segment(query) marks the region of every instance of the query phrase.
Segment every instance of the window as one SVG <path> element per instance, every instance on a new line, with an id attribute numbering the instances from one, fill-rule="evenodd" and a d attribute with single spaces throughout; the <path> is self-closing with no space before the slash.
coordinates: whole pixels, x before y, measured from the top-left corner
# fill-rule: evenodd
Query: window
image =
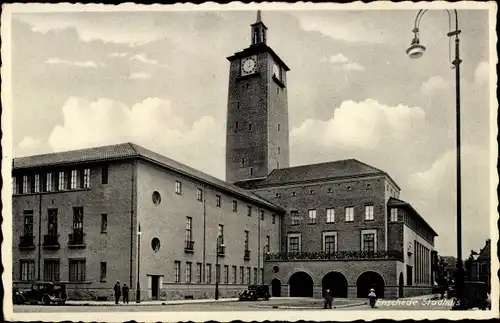
<path id="1" fill-rule="evenodd" d="M 180 195 L 181 193 L 182 195 L 182 183 L 179 181 L 175 181 L 175 193 Z"/>
<path id="2" fill-rule="evenodd" d="M 309 192 L 310 195 L 314 195 L 315 191 L 311 189 Z"/>
<path id="3" fill-rule="evenodd" d="M 52 237 L 53 237 L 57 236 L 58 228 L 57 217 L 58 219 L 58 210 L 56 209 L 48 209 L 48 235 Z"/>
<path id="4" fill-rule="evenodd" d="M 232 202 L 232 208 L 233 212 L 237 212 L 237 202 L 238 201 L 234 200 Z"/>
<path id="5" fill-rule="evenodd" d="M 23 175 L 23 179 L 22 192 L 23 194 L 32 193 L 29 190 L 29 177 L 25 175 L 24 177 Z"/>
<path id="6" fill-rule="evenodd" d="M 326 211 L 326 222 L 329 223 L 334 223 L 335 221 L 335 212 L 334 208 L 327 208 Z"/>
<path id="7" fill-rule="evenodd" d="M 309 224 L 316 224 L 316 210 L 314 209 L 312 209 L 308 211 L 309 219 Z"/>
<path id="8" fill-rule="evenodd" d="M 296 192 L 294 190 L 292 193 L 293 198 L 294 197 L 296 196 Z"/>
<path id="9" fill-rule="evenodd" d="M 370 220 L 374 220 L 374 206 L 372 205 L 366 205 L 365 208 L 365 220 L 370 221 Z"/>
<path id="10" fill-rule="evenodd" d="M 181 265 L 180 261 L 175 261 L 174 264 L 174 268 L 175 278 L 174 282 L 179 283 L 181 278 L 180 277 Z"/>
<path id="11" fill-rule="evenodd" d="M 265 214 L 264 215 L 264 210 L 261 210 L 260 213 L 261 220 L 264 220 Z"/>
<path id="12" fill-rule="evenodd" d="M 40 176 L 39 174 L 35 174 L 34 179 L 34 193 L 39 193 L 40 191 Z"/>
<path id="13" fill-rule="evenodd" d="M 278 156 L 280 153 L 280 147 L 278 147 L 277 150 Z"/>
<path id="14" fill-rule="evenodd" d="M 108 165 L 104 165 L 102 166 L 101 179 L 101 183 L 104 184 L 108 184 L 108 179 L 109 173 L 108 175 L 109 170 L 108 169 Z"/>
<path id="15" fill-rule="evenodd" d="M 202 274 L 201 276 L 202 270 L 202 263 L 197 263 L 196 277 L 196 281 L 197 283 L 201 283 L 202 279 Z"/>
<path id="16" fill-rule="evenodd" d="M 239 130 L 238 129 L 239 124 L 237 120 L 235 123 L 235 131 Z"/>
<path id="17" fill-rule="evenodd" d="M 228 265 L 224 265 L 224 284 L 228 284 L 229 282 L 229 267 Z"/>
<path id="18" fill-rule="evenodd" d="M 279 169 L 280 168 L 279 163 L 279 161 L 277 161 L 277 165 L 276 168 Z"/>
<path id="19" fill-rule="evenodd" d="M 278 191 L 276 194 L 275 192 L 275 197 L 278 198 L 280 197 L 280 193 Z"/>
<path id="20" fill-rule="evenodd" d="M 237 102 L 237 109 L 241 108 L 240 107 L 240 102 Z"/>
<path id="21" fill-rule="evenodd" d="M 85 273 L 86 261 L 83 259 L 70 259 L 69 262 L 69 281 L 74 282 L 84 282 L 85 280 Z"/>
<path id="22" fill-rule="evenodd" d="M 301 246 L 300 247 L 301 241 L 301 237 L 300 233 L 296 233 L 294 234 L 288 234 L 288 252 L 293 253 L 295 253 L 300 252 Z"/>
<path id="23" fill-rule="evenodd" d="M 247 267 L 247 284 L 250 285 L 251 283 L 251 268 L 249 267 Z"/>
<path id="24" fill-rule="evenodd" d="M 199 188 L 197 190 L 197 199 L 198 201 L 202 201 L 203 199 L 203 190 Z"/>
<path id="25" fill-rule="evenodd" d="M 47 192 L 51 192 L 53 189 L 53 177 L 51 172 L 50 172 L 46 174 L 46 190 Z"/>
<path id="26" fill-rule="evenodd" d="M 245 280 L 244 279 L 244 267 L 242 266 L 240 266 L 240 284 L 244 284 Z"/>
<path id="27" fill-rule="evenodd" d="M 216 195 L 216 205 L 217 207 L 221 207 L 221 197 L 220 195 Z"/>
<path id="28" fill-rule="evenodd" d="M 17 194 L 19 193 L 18 188 L 18 186 L 17 177 L 13 176 L 12 179 L 12 183 L 13 187 L 12 185 L 13 194 Z"/>
<path id="29" fill-rule="evenodd" d="M 350 222 L 354 221 L 354 208 L 352 207 L 346 207 L 345 210 L 345 220 L 346 222 Z"/>
<path id="30" fill-rule="evenodd" d="M 60 261 L 55 259 L 45 259 L 44 262 L 44 281 L 55 282 L 61 281 L 60 280 Z"/>
<path id="31" fill-rule="evenodd" d="M 65 190 L 66 188 L 66 173 L 62 171 L 60 173 L 59 171 L 58 184 L 58 190 Z"/>
<path id="32" fill-rule="evenodd" d="M 252 207 L 251 206 L 247 206 L 247 215 L 250 216 L 252 215 Z"/>
<path id="33" fill-rule="evenodd" d="M 351 191 L 352 190 L 352 186 L 350 185 L 348 185 L 347 188 L 348 191 Z"/>
<path id="34" fill-rule="evenodd" d="M 250 167 L 250 175 L 253 176 L 253 167 Z"/>
<path id="35" fill-rule="evenodd" d="M 243 166 L 245 163 L 245 158 L 241 158 L 241 165 Z"/>
<path id="36" fill-rule="evenodd" d="M 186 262 L 185 279 L 186 283 L 191 283 L 192 279 L 192 263 L 190 262 Z"/>
<path id="37" fill-rule="evenodd" d="M 107 214 L 101 214 L 101 233 L 106 233 L 107 231 Z"/>
<path id="38" fill-rule="evenodd" d="M 24 218 L 24 236 L 27 237 L 33 237 L 33 211 L 31 210 L 26 210 L 23 212 Z"/>
<path id="39" fill-rule="evenodd" d="M 270 251 L 270 236 L 266 236 L 266 242 L 265 249 L 268 254 Z"/>
<path id="40" fill-rule="evenodd" d="M 277 130 L 280 131 L 280 124 L 277 124 Z"/>
<path id="41" fill-rule="evenodd" d="M 218 236 L 220 240 L 219 242 L 219 246 L 218 247 L 223 244 L 224 244 L 224 226 L 220 224 L 218 226 Z"/>
<path id="42" fill-rule="evenodd" d="M 371 185 L 372 184 L 368 183 L 366 185 L 366 190 L 371 190 Z"/>
<path id="43" fill-rule="evenodd" d="M 185 241 L 188 242 L 193 241 L 192 238 L 192 217 L 186 217 L 186 224 L 185 237 Z"/>
<path id="44" fill-rule="evenodd" d="M 105 262 L 100 262 L 100 282 L 106 282 L 107 270 L 107 263 Z"/>
<path id="45" fill-rule="evenodd" d="M 237 283 L 237 268 L 236 266 L 232 266 L 232 283 L 235 284 Z"/>
<path id="46" fill-rule="evenodd" d="M 327 190 L 328 193 L 332 193 L 333 191 L 333 190 L 330 186 Z"/>
<path id="47" fill-rule="evenodd" d="M 376 250 L 376 230 L 362 230 L 361 235 L 362 239 L 361 244 L 361 250 L 367 252 L 375 252 Z"/>
<path id="48" fill-rule="evenodd" d="M 220 283 L 220 266 L 218 263 L 216 266 L 216 282 L 219 283 Z"/>
<path id="49" fill-rule="evenodd" d="M 276 222 L 276 215 L 274 214 L 272 214 L 272 224 L 275 224 Z"/>
<path id="50" fill-rule="evenodd" d="M 249 250 L 249 231 L 245 231 L 245 237 L 244 244 L 245 250 Z"/>
<path id="51" fill-rule="evenodd" d="M 35 264 L 34 260 L 21 260 L 20 263 L 21 267 L 20 280 L 23 281 L 30 281 L 34 280 L 35 274 Z"/>
<path id="52" fill-rule="evenodd" d="M 83 188 L 89 188 L 90 186 L 90 169 L 84 169 L 83 176 Z"/>
<path id="53" fill-rule="evenodd" d="M 254 267 L 253 269 L 254 273 L 254 284 L 258 284 L 258 272 L 257 268 Z"/>
<path id="54" fill-rule="evenodd" d="M 72 189 L 76 189 L 78 187 L 78 183 L 77 178 L 78 180 L 78 172 L 77 170 L 73 170 L 71 171 L 70 188 Z"/>
<path id="55" fill-rule="evenodd" d="M 337 249 L 336 244 L 337 233 L 335 232 L 324 232 L 323 235 L 323 251 L 328 254 L 334 253 Z"/>
<path id="56" fill-rule="evenodd" d="M 253 124 L 249 123 L 249 128 L 248 126 L 250 132 L 252 129 L 252 125 Z"/>
<path id="57" fill-rule="evenodd" d="M 211 283 L 211 281 L 212 269 L 211 264 L 206 264 L 206 283 Z"/>
<path id="58" fill-rule="evenodd" d="M 73 210 L 74 215 L 73 216 L 73 231 L 83 231 L 83 207 L 74 207 Z"/>
<path id="59" fill-rule="evenodd" d="M 391 211 L 390 220 L 391 222 L 395 222 L 398 221 L 398 209 L 396 208 L 392 208 Z"/>
<path id="60" fill-rule="evenodd" d="M 290 212 L 291 216 L 291 219 L 292 223 L 290 224 L 295 225 L 299 225 L 300 223 L 300 217 L 298 211 L 292 211 Z"/>

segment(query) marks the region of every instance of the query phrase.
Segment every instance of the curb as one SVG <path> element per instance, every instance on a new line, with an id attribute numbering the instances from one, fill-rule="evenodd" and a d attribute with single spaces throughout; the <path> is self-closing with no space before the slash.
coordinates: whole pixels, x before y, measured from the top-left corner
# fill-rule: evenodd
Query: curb
<path id="1" fill-rule="evenodd" d="M 193 304 L 216 303 L 220 303 L 235 302 L 239 300 L 235 299 L 229 299 L 227 300 L 218 300 L 198 301 L 194 300 L 190 301 L 171 303 L 167 301 L 159 303 L 153 303 L 147 302 L 123 304 L 122 303 L 118 304 L 100 303 L 77 303 L 79 304 L 71 303 L 67 303 L 61 306 L 86 306 L 97 307 L 101 306 L 112 307 L 118 307 L 141 306 L 157 306 L 180 305 Z"/>
<path id="2" fill-rule="evenodd" d="M 325 308 L 319 306 L 315 307 L 309 306 L 310 307 L 304 306 L 282 306 L 262 305 L 254 305 L 250 307 L 259 308 L 282 309 L 311 309 L 322 310 Z M 347 304 L 335 306 L 332 308 L 336 309 L 343 308 L 355 307 L 364 305 L 368 305 L 367 304 L 366 302 L 358 302 L 360 303 Z"/>

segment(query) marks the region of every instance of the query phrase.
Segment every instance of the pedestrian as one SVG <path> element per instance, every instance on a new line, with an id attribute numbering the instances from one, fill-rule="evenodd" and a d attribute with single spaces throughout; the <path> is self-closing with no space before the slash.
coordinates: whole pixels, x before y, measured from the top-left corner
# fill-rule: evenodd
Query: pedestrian
<path id="1" fill-rule="evenodd" d="M 129 302 L 129 288 L 126 283 L 124 283 L 122 289 L 123 301 L 124 305 L 125 303 L 128 304 Z"/>
<path id="2" fill-rule="evenodd" d="M 370 306 L 373 308 L 375 307 L 376 301 L 376 294 L 374 289 L 372 288 L 371 287 L 370 292 L 368 295 L 369 301 Z"/>
<path id="3" fill-rule="evenodd" d="M 326 289 L 324 293 L 324 309 L 330 308 L 330 309 L 332 308 L 333 298 L 331 294 L 330 289 Z"/>
<path id="4" fill-rule="evenodd" d="M 121 294 L 121 290 L 120 281 L 117 281 L 113 289 L 114 289 L 115 299 L 115 304 L 118 304 L 120 299 Z"/>

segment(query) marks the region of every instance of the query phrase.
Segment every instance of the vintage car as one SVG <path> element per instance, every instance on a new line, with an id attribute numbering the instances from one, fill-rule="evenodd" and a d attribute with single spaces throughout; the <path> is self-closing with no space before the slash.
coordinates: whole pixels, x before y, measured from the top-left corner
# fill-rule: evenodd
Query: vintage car
<path id="1" fill-rule="evenodd" d="M 43 282 L 32 283 L 30 290 L 23 291 L 16 289 L 13 290 L 13 303 L 16 304 L 26 304 L 24 303 L 35 304 L 42 303 L 46 305 L 49 305 L 53 303 L 60 304 L 65 304 L 67 297 L 66 292 L 66 288 L 65 284 L 61 283 Z"/>
<path id="2" fill-rule="evenodd" d="M 247 290 L 239 294 L 239 299 L 240 301 L 244 301 L 248 300 L 255 301 L 259 299 L 263 299 L 268 300 L 271 296 L 269 292 L 269 286 L 267 285 L 250 285 Z"/>

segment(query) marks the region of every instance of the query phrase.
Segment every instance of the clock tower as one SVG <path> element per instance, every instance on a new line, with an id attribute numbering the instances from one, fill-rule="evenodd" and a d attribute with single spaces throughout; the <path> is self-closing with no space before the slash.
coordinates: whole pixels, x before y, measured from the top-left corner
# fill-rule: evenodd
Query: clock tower
<path id="1" fill-rule="evenodd" d="M 289 138 L 286 72 L 290 70 L 277 54 L 267 44 L 267 28 L 261 18 L 260 9 L 257 13 L 257 21 L 251 25 L 251 46 L 227 58 L 230 62 L 228 98 L 226 146 L 226 181 L 232 183 L 266 178 L 274 169 L 289 167 Z"/>

